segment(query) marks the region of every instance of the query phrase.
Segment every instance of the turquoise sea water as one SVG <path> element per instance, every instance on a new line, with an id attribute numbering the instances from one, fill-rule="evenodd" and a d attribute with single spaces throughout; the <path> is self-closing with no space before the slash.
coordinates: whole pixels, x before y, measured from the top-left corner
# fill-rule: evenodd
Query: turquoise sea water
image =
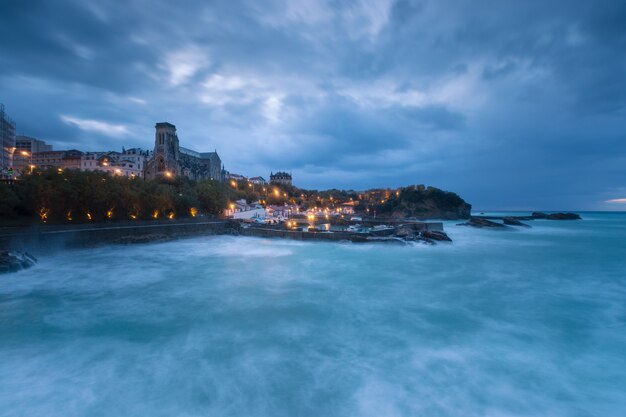
<path id="1" fill-rule="evenodd" d="M 585 213 L 583 222 L 533 221 L 531 229 L 504 231 L 481 230 L 445 225 L 455 244 L 400 246 L 318 243 L 227 237 L 210 237 L 165 243 L 80 250 L 43 258 L 34 269 L 0 277 L 0 416 L 599 416 L 626 416 L 626 214 Z"/>

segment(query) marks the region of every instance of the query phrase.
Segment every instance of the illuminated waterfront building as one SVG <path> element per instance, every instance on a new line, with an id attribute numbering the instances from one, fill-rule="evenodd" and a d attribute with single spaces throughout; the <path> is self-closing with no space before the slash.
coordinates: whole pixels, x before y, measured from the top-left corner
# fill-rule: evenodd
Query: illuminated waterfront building
<path id="1" fill-rule="evenodd" d="M 18 135 L 15 141 L 15 151 L 13 155 L 13 167 L 15 175 L 19 175 L 30 172 L 35 166 L 33 162 L 33 155 L 38 153 L 52 151 L 52 145 L 49 145 L 44 141 L 34 138 L 28 136 Z"/>
<path id="2" fill-rule="evenodd" d="M 106 152 L 88 152 L 83 155 L 81 161 L 81 171 L 95 171 L 106 172 L 114 175 L 118 175 L 130 177 L 144 178 L 144 171 L 147 160 L 152 152 L 138 148 L 132 148 L 127 150 L 123 149 L 121 153 L 116 151 Z"/>
<path id="3" fill-rule="evenodd" d="M 32 164 L 39 169 L 57 168 L 64 169 L 75 169 L 79 170 L 81 167 L 81 160 L 83 152 L 73 149 L 71 150 L 59 150 L 55 151 L 53 150 L 35 153 L 32 154 Z"/>

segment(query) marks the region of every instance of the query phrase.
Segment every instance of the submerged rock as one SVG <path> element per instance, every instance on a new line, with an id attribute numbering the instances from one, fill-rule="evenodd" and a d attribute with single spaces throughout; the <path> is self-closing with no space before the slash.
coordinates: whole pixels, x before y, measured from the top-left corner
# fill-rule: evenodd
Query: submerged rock
<path id="1" fill-rule="evenodd" d="M 579 220 L 581 219 L 580 215 L 579 215 L 575 213 L 551 213 L 553 214 L 548 214 L 547 220 Z"/>
<path id="2" fill-rule="evenodd" d="M 533 212 L 532 215 L 533 218 L 541 219 L 556 220 L 579 220 L 582 218 L 577 213 L 565 212 L 553 213 Z"/>
<path id="3" fill-rule="evenodd" d="M 484 218 L 478 217 L 471 217 L 468 222 L 459 224 L 459 225 L 464 226 L 470 226 L 478 228 L 498 228 L 502 229 L 508 227 L 503 224 L 491 221 Z"/>
<path id="4" fill-rule="evenodd" d="M 527 227 L 531 227 L 530 225 L 523 223 L 518 219 L 513 217 L 503 217 L 503 222 L 505 225 L 520 226 Z"/>
<path id="5" fill-rule="evenodd" d="M 0 251 L 0 273 L 5 273 L 14 272 L 31 267 L 37 262 L 36 258 L 26 252 L 12 251 Z"/>

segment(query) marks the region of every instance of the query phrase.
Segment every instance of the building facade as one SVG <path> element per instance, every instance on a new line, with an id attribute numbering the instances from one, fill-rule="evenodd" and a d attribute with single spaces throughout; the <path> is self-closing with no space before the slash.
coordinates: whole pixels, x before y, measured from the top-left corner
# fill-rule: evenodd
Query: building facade
<path id="1" fill-rule="evenodd" d="M 15 148 L 15 134 L 16 126 L 14 121 L 5 113 L 5 109 L 3 104 L 0 104 L 0 143 L 1 147 L 0 156 L 0 178 L 12 178 L 13 174 L 12 161 Z"/>
<path id="2" fill-rule="evenodd" d="M 81 162 L 81 171 L 94 171 L 105 172 L 113 175 L 117 175 L 135 178 L 144 178 L 146 162 L 152 152 L 136 148 L 127 149 L 123 149 L 121 153 L 116 151 L 106 152 L 89 152 L 82 155 Z"/>
<path id="3" fill-rule="evenodd" d="M 240 174 L 228 172 L 225 173 L 225 178 L 226 180 L 242 181 L 246 181 L 249 179 L 245 176 Z"/>
<path id="4" fill-rule="evenodd" d="M 35 153 L 32 154 L 32 165 L 39 169 L 47 169 L 51 168 L 64 169 L 74 169 L 81 170 L 81 161 L 83 154 L 83 152 L 73 149 L 74 150 L 64 150 L 54 151 L 54 150 Z"/>
<path id="5" fill-rule="evenodd" d="M 162 177 L 171 177 L 181 175 L 194 180 L 210 179 L 220 181 L 224 181 L 224 173 L 221 160 L 217 152 L 200 153 L 186 148 L 180 147 L 175 125 L 165 122 L 155 124 L 155 143 L 154 150 L 151 157 L 147 162 L 145 171 L 146 179 L 152 179 Z"/>
<path id="6" fill-rule="evenodd" d="M 259 185 L 267 185 L 267 181 L 262 177 L 261 176 L 257 176 L 249 179 L 249 180 L 252 184 Z"/>
<path id="7" fill-rule="evenodd" d="M 13 155 L 13 168 L 16 175 L 22 175 L 32 171 L 35 167 L 33 160 L 33 154 L 52 151 L 52 145 L 45 144 L 45 141 L 39 140 L 28 136 L 18 135 L 15 141 L 15 151 Z"/>
<path id="8" fill-rule="evenodd" d="M 286 172 L 282 172 L 278 171 L 280 172 L 270 174 L 270 184 L 285 185 L 292 185 L 292 175 Z"/>

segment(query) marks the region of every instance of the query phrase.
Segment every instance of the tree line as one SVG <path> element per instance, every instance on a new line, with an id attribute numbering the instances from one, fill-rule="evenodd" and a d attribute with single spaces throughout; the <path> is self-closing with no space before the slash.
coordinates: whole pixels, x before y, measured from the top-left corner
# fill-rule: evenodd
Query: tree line
<path id="1" fill-rule="evenodd" d="M 258 201 L 265 205 L 297 205 L 303 210 L 314 208 L 331 210 L 345 203 L 350 203 L 357 212 L 387 216 L 418 217 L 440 213 L 448 213 L 458 217 L 467 217 L 471 207 L 456 194 L 421 185 L 391 189 L 371 189 L 363 192 L 333 189 L 322 191 L 301 189 L 291 185 L 267 184 L 253 184 L 245 180 L 221 182 L 210 180 L 195 181 L 182 177 L 147 180 L 87 171 L 50 169 L 35 171 L 11 183 L 0 183 L 0 223 L 5 225 L 37 222 L 54 223 L 76 223 L 131 220 L 146 220 L 220 216 L 237 200 L 243 199 L 249 202 Z"/>
<path id="2" fill-rule="evenodd" d="M 232 192 L 223 184 L 213 180 L 192 181 L 183 177 L 145 181 L 141 179 L 115 176 L 100 172 L 86 172 L 75 170 L 50 170 L 36 171 L 11 183 L 0 183 L 0 218 L 3 223 L 30 219 L 50 223 L 126 220 L 142 220 L 168 218 L 181 218 L 219 215 L 227 205 Z"/>

